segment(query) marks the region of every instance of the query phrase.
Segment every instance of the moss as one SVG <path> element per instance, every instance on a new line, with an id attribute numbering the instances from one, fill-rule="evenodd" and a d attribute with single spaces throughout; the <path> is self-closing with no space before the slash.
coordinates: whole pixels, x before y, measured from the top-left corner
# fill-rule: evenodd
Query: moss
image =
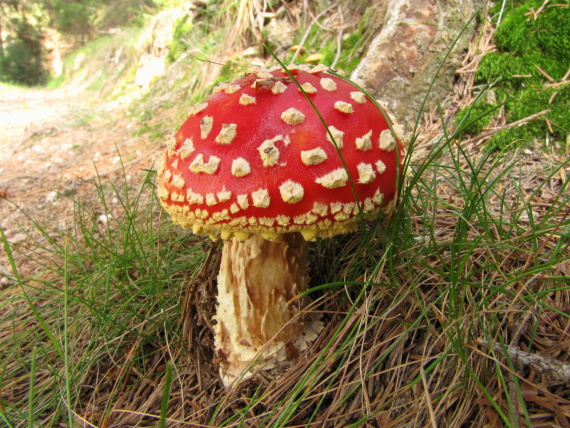
<path id="1" fill-rule="evenodd" d="M 456 119 L 456 123 L 458 127 L 461 127 L 461 134 L 474 135 L 478 134 L 487 126 L 488 126 L 491 120 L 492 114 L 496 107 L 492 104 L 481 102 L 465 108 L 458 112 Z"/>
<path id="2" fill-rule="evenodd" d="M 353 33 L 347 35 L 346 32 L 341 42 L 340 47 L 340 54 L 334 68 L 342 70 L 347 73 L 351 73 L 360 63 L 363 48 L 368 38 L 367 36 L 370 32 L 370 28 L 374 26 L 374 8 L 367 8 L 364 13 Z M 324 33 L 318 25 L 312 25 L 306 38 L 304 45 L 304 52 L 297 55 L 296 63 L 303 63 L 303 58 L 313 53 L 320 52 L 323 58 L 318 62 L 328 66 L 332 66 L 338 51 L 338 44 L 336 33 Z M 292 45 L 299 45 L 308 28 L 300 28 L 296 33 L 293 39 Z M 289 62 L 293 54 L 292 52 L 285 62 Z"/>
<path id="3" fill-rule="evenodd" d="M 169 52 L 167 56 L 168 61 L 173 62 L 185 51 L 187 50 L 190 45 L 187 39 L 187 35 L 191 33 L 194 26 L 190 14 L 186 14 L 177 21 L 173 34 L 172 41 L 169 46 Z"/>
<path id="4" fill-rule="evenodd" d="M 508 83 L 515 87 L 524 83 L 537 84 L 545 78 L 536 67 L 538 66 L 556 80 L 561 79 L 567 71 L 570 60 L 570 9 L 561 5 L 546 8 L 538 15 L 536 20 L 526 15 L 531 9 L 537 9 L 541 5 L 542 1 L 531 0 L 520 6 L 507 11 L 495 34 L 495 40 L 498 50 L 485 56 L 478 71 L 478 77 L 480 81 L 488 82 L 501 77 Z M 513 75 L 526 76 L 532 77 L 513 77 Z"/>
<path id="5" fill-rule="evenodd" d="M 568 85 L 549 87 L 550 82 L 544 73 L 559 83 L 568 70 L 570 63 L 570 9 L 565 5 L 559 4 L 548 6 L 534 16 L 530 11 L 539 9 L 544 0 L 531 0 L 524 2 L 516 2 L 504 12 L 502 21 L 498 27 L 495 36 L 497 51 L 487 54 L 482 60 L 476 76 L 477 83 L 497 83 L 494 87 L 499 101 L 505 103 L 505 113 L 510 123 L 547 109 L 552 110 L 545 117 L 514 129 L 504 131 L 494 136 L 490 143 L 502 148 L 517 147 L 536 138 L 543 138 L 549 135 L 556 140 L 564 141 L 570 132 L 570 98 Z"/>
<path id="6" fill-rule="evenodd" d="M 509 110 L 508 114 L 509 122 L 515 122 L 550 108 L 550 113 L 523 126 L 500 132 L 493 137 L 490 143 L 502 149 L 519 146 L 526 143 L 530 143 L 535 138 L 545 138 L 548 133 L 554 140 L 563 141 L 570 132 L 570 84 L 560 88 L 545 88 L 541 86 L 536 88 L 530 88 L 519 92 L 519 96 L 508 103 Z"/>
<path id="7" fill-rule="evenodd" d="M 347 73 L 351 73 L 356 68 L 360 62 L 361 50 L 364 46 L 366 39 L 365 35 L 372 24 L 374 16 L 374 8 L 367 8 L 360 20 L 354 33 L 350 34 L 342 40 L 340 54 L 337 62 L 334 67 L 340 69 Z M 323 50 L 323 64 L 331 66 L 337 54 L 338 44 L 335 38 L 327 43 Z"/>
<path id="8" fill-rule="evenodd" d="M 517 53 L 524 56 L 543 55 L 557 62 L 563 61 L 570 56 L 570 22 L 568 8 L 561 5 L 546 8 L 537 15 L 537 20 L 528 15 L 530 8 L 537 9 L 543 4 L 543 0 L 532 0 L 508 12 L 495 35 L 495 42 L 500 49 Z"/>
<path id="9" fill-rule="evenodd" d="M 360 57 L 357 53 L 360 43 L 359 43 L 362 39 L 362 34 L 358 31 L 350 35 L 341 41 L 341 51 L 337 63 L 335 64 L 335 68 L 343 70 L 347 73 L 351 73 L 358 65 L 360 61 Z M 337 42 L 335 40 L 328 43 L 323 50 L 323 58 L 321 62 L 327 66 L 331 66 L 337 54 Z"/>
<path id="10" fill-rule="evenodd" d="M 477 81 L 480 83 L 491 83 L 500 79 L 500 85 L 505 87 L 505 89 L 518 90 L 531 85 L 539 85 L 545 80 L 545 76 L 538 70 L 537 66 L 546 72 L 550 76 L 556 80 L 557 75 L 559 80 L 564 74 L 566 70 L 562 71 L 565 67 L 561 63 L 555 62 L 548 58 L 542 55 L 521 56 L 508 52 L 501 53 L 497 52 L 492 52 L 484 56 L 477 73 Z"/>

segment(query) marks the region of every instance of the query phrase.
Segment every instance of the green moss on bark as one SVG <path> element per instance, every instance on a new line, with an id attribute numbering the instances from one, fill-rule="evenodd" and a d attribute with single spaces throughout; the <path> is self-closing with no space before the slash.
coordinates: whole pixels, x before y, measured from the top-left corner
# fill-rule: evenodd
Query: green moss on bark
<path id="1" fill-rule="evenodd" d="M 542 118 L 520 127 L 504 131 L 494 136 L 491 142 L 503 149 L 516 147 L 536 139 L 544 139 L 548 136 L 554 140 L 565 142 L 570 131 L 570 84 L 561 82 L 570 67 L 570 9 L 568 3 L 548 5 L 537 14 L 543 0 L 530 0 L 506 10 L 495 34 L 496 51 L 488 54 L 483 58 L 477 73 L 477 82 L 489 84 L 496 82 L 495 90 L 499 102 L 505 102 L 505 112 L 510 123 L 548 109 L 552 110 Z"/>

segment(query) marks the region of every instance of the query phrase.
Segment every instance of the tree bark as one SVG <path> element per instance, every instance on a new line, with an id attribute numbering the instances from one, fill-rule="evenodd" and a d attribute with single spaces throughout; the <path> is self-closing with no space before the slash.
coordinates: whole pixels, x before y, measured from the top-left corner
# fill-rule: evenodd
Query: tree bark
<path id="1" fill-rule="evenodd" d="M 391 112 L 406 131 L 411 131 L 420 112 L 424 99 L 433 81 L 433 85 L 424 110 L 431 111 L 438 100 L 451 92 L 454 75 L 461 66 L 463 51 L 467 49 L 475 28 L 475 19 L 469 21 L 484 4 L 483 0 L 451 0 L 447 1 L 425 0 L 389 0 L 387 8 L 381 8 L 381 29 L 370 45 L 366 55 L 351 77 L 363 79 L 367 90 L 376 98 L 385 102 Z M 461 34 L 455 46 L 454 41 Z"/>

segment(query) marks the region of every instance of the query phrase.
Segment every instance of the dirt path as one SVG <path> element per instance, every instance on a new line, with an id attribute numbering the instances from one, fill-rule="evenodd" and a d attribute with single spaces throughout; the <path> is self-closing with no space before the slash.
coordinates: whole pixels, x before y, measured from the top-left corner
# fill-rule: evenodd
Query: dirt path
<path id="1" fill-rule="evenodd" d="M 71 90 L 67 89 L 50 90 L 42 89 L 26 89 L 0 85 L 0 143 L 2 151 L 1 156 L 5 156 L 5 145 L 9 142 L 14 142 L 18 140 L 22 140 L 30 129 L 40 128 L 46 123 L 53 121 L 59 121 L 67 116 L 72 108 L 73 94 Z"/>
<path id="2" fill-rule="evenodd" d="M 117 149 L 131 161 L 137 156 L 141 156 L 149 147 L 149 142 L 142 138 L 133 137 L 134 132 L 140 124 L 125 115 L 126 102 L 100 102 L 96 98 L 69 87 L 54 90 L 40 89 L 25 89 L 0 86 L 0 188 L 14 196 L 23 190 L 22 181 L 32 179 L 41 180 L 40 187 L 46 188 L 55 180 L 90 177 L 94 171 L 92 163 L 96 163 L 99 171 L 105 171 L 118 163 Z M 26 192 L 32 190 L 26 185 Z"/>
<path id="3" fill-rule="evenodd" d="M 15 173 L 21 171 L 20 164 L 25 163 L 30 171 L 37 171 L 38 155 L 47 148 L 39 144 L 32 144 L 41 136 L 53 133 L 58 125 L 62 124 L 68 117 L 72 108 L 70 103 L 72 99 L 68 91 L 64 90 L 26 89 L 0 85 L 0 189 L 6 191 L 15 178 Z"/>
<path id="4" fill-rule="evenodd" d="M 126 165 L 125 172 L 134 183 L 143 177 L 142 170 L 150 167 L 161 144 L 139 135 L 135 132 L 142 124 L 128 115 L 127 101 L 102 102 L 92 94 L 69 87 L 54 90 L 40 89 L 26 89 L 0 86 L 0 198 L 0 225 L 9 239 L 16 242 L 23 239 L 22 231 L 29 223 L 22 211 L 41 218 L 51 223 L 70 217 L 70 204 L 62 195 L 77 195 L 83 199 L 96 198 L 93 185 L 95 179 L 112 179 L 123 173 L 122 165 Z"/>
<path id="5" fill-rule="evenodd" d="M 77 97 L 74 97 L 71 90 L 61 89 L 54 90 L 17 88 L 1 85 L 0 90 L 0 155 L 1 169 L 0 186 L 9 187 L 5 181 L 17 179 L 17 172 L 21 172 L 22 163 L 26 165 L 29 172 L 36 172 L 41 169 L 41 164 L 48 158 L 52 158 L 56 155 L 53 151 L 53 146 L 57 141 L 56 137 L 72 118 L 72 112 L 78 109 Z M 51 152 L 49 157 L 41 155 L 46 152 Z"/>

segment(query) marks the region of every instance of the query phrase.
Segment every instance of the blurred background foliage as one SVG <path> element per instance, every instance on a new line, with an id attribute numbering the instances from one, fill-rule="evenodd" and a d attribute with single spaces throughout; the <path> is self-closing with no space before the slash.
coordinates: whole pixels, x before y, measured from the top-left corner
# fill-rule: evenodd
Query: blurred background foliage
<path id="1" fill-rule="evenodd" d="M 129 0 L 1 0 L 0 5 L 0 81 L 30 86 L 44 84 L 49 78 L 50 45 L 54 38 L 62 39 L 71 49 L 80 47 L 91 40 L 118 27 L 142 25 L 144 17 L 161 7 L 177 1 Z"/>
<path id="2" fill-rule="evenodd" d="M 212 86 L 244 71 L 247 66 L 268 58 L 268 47 L 285 63 L 321 63 L 349 74 L 359 63 L 382 24 L 378 3 L 372 0 L 156 0 L 0 0 L 0 82 L 28 86 L 46 85 L 53 88 L 72 81 L 78 85 L 98 92 L 99 97 L 115 99 L 143 90 L 141 97 L 151 108 L 140 102 L 133 108 L 141 118 L 147 118 L 157 105 L 168 108 L 174 104 L 201 100 Z M 543 0 L 503 0 L 490 4 L 488 15 L 494 29 L 493 48 L 482 56 L 474 81 L 475 88 L 487 88 L 485 97 L 458 112 L 456 124 L 463 127 L 462 135 L 474 136 L 491 128 L 518 121 L 537 114 L 542 117 L 523 126 L 507 127 L 491 136 L 489 146 L 510 150 L 540 138 L 561 143 L 567 154 L 570 143 L 570 84 L 570 9 L 568 1 L 549 4 Z M 176 96 L 191 98 L 179 100 Z"/>
<path id="3" fill-rule="evenodd" d="M 245 47 L 255 45 L 263 50 L 256 55 L 266 56 L 262 46 L 268 46 L 275 51 L 301 44 L 299 52 L 279 52 L 283 58 L 287 55 L 298 61 L 319 62 L 349 71 L 355 67 L 376 29 L 373 9 L 371 0 L 351 0 L 343 2 L 316 1 L 303 4 L 303 17 L 293 16 L 291 7 L 295 2 L 275 0 L 261 2 L 248 0 L 198 0 L 190 2 L 183 0 L 0 0 L 0 81 L 27 86 L 43 85 L 52 79 L 60 78 L 61 72 L 53 72 L 54 56 L 61 54 L 63 60 L 83 47 L 108 35 L 145 28 L 153 17 L 165 10 L 180 7 L 188 11 L 174 23 L 168 58 L 171 64 L 187 51 L 203 43 L 204 39 L 226 27 L 223 40 L 216 39 L 218 51 L 223 52 L 229 45 Z M 310 46 L 320 46 L 319 57 L 311 57 Z M 297 32 L 291 34 L 284 21 L 294 22 Z M 283 37 L 290 38 L 289 43 L 284 43 Z M 336 8 L 343 13 L 336 13 Z"/>

